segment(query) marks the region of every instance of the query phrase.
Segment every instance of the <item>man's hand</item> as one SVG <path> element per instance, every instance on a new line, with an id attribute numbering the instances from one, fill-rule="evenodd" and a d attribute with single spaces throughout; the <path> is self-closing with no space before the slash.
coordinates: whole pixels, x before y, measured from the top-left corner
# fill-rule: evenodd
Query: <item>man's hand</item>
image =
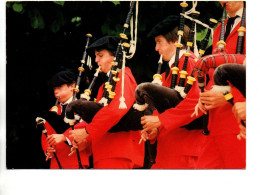
<path id="1" fill-rule="evenodd" d="M 191 118 L 195 116 L 198 116 L 198 113 L 200 109 L 203 113 L 203 114 L 207 115 L 207 110 L 203 104 L 201 103 L 200 98 L 197 104 L 194 109 L 194 111 L 191 115 Z"/>
<path id="2" fill-rule="evenodd" d="M 161 125 L 161 121 L 160 121 L 158 116 L 147 115 L 142 117 L 141 118 L 141 123 L 143 126 L 143 130 L 141 132 L 141 138 L 139 142 L 140 144 L 142 140 L 144 141 L 149 140 L 153 142 L 155 141 L 158 134 L 158 129 Z"/>
<path id="3" fill-rule="evenodd" d="M 246 127 L 244 127 L 241 123 L 239 126 L 240 130 L 240 134 L 238 135 L 237 136 L 237 137 L 240 141 L 242 138 L 246 139 Z"/>
<path id="4" fill-rule="evenodd" d="M 239 102 L 235 103 L 232 109 L 233 112 L 239 123 L 240 123 L 241 120 L 245 121 L 246 119 L 246 102 Z"/>
<path id="5" fill-rule="evenodd" d="M 161 125 L 161 121 L 160 121 L 158 116 L 147 115 L 142 117 L 141 118 L 141 124 L 143 125 L 143 129 L 147 131 L 149 131 L 155 128 L 159 128 Z"/>
<path id="6" fill-rule="evenodd" d="M 142 141 L 146 142 L 144 141 L 150 140 L 152 145 L 156 140 L 158 133 L 158 129 L 156 128 L 153 129 L 148 131 L 146 130 L 142 130 L 141 133 L 141 138 L 139 142 L 139 145 Z"/>
<path id="7" fill-rule="evenodd" d="M 46 159 L 45 160 L 47 161 L 55 155 L 52 153 L 56 152 L 55 148 L 48 146 L 46 152 Z"/>
<path id="8" fill-rule="evenodd" d="M 80 129 L 77 129 L 69 131 L 70 135 L 69 137 L 73 138 L 75 142 L 79 145 L 82 143 L 86 142 L 86 139 L 89 135 L 84 128 Z"/>
<path id="9" fill-rule="evenodd" d="M 71 147 L 71 151 L 68 156 L 70 156 L 75 153 L 75 152 L 77 148 L 80 152 L 86 149 L 87 149 L 88 145 L 88 143 L 86 139 L 85 141 L 84 141 L 79 144 L 77 142 L 73 141 L 72 144 L 74 146 Z"/>
<path id="10" fill-rule="evenodd" d="M 203 105 L 204 103 L 205 108 L 208 110 L 221 106 L 227 103 L 228 103 L 225 98 L 223 94 L 219 92 L 206 91 L 200 94 L 200 100 Z"/>
<path id="11" fill-rule="evenodd" d="M 59 143 L 66 141 L 66 137 L 62 134 L 51 134 L 53 135 L 48 135 L 47 140 L 48 144 L 52 146 L 54 146 Z"/>

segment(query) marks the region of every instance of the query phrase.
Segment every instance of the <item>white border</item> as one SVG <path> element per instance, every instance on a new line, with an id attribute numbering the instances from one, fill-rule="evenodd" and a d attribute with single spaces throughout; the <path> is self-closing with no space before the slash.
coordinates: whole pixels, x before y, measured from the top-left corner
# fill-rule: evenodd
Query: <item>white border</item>
<path id="1" fill-rule="evenodd" d="M 5 152 L 6 145 L 5 138 L 6 119 L 5 114 L 5 96 L 6 70 L 5 66 L 6 62 L 5 48 L 5 1 L 1 1 L 0 24 L 1 24 L 0 33 L 0 58 L 1 62 L 0 69 L 0 120 L 1 118 L 0 127 L 0 168 L 0 194 L 3 195 L 31 194 L 35 195 L 48 194 L 103 194 L 151 194 L 174 194 L 178 195 L 187 194 L 211 195 L 242 194 L 260 194 L 259 182 L 260 152 L 259 140 L 260 134 L 259 122 L 260 118 L 260 108 L 259 104 L 260 98 L 260 91 L 259 84 L 255 81 L 259 76 L 259 64 L 258 55 L 256 52 L 259 48 L 259 38 L 260 26 L 257 22 L 259 17 L 255 13 L 259 13 L 259 1 L 248 0 L 247 3 L 247 101 L 247 170 L 191 170 L 130 170 L 126 171 L 116 170 L 111 171 L 109 170 L 85 170 L 77 171 L 65 170 L 61 171 L 45 170 L 6 170 L 5 161 L 6 157 Z"/>

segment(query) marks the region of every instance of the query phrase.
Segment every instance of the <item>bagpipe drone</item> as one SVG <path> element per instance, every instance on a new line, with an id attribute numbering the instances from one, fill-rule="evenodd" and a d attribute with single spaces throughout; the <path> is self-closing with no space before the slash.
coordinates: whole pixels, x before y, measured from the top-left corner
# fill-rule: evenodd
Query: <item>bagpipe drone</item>
<path id="1" fill-rule="evenodd" d="M 120 34 L 120 40 L 117 47 L 114 57 L 114 61 L 112 64 L 112 68 L 108 80 L 105 84 L 105 89 L 102 97 L 99 102 L 89 101 L 91 93 L 93 87 L 99 71 L 98 69 L 92 81 L 87 90 L 82 94 L 80 99 L 72 102 L 68 105 L 66 109 L 66 113 L 65 122 L 70 123 L 70 124 L 75 122 L 74 113 L 75 113 L 82 117 L 82 119 L 88 123 L 90 123 L 97 112 L 112 101 L 115 96 L 115 91 L 116 83 L 120 81 L 118 77 L 120 71 L 122 71 L 122 83 L 124 80 L 124 73 L 126 53 L 128 49 L 133 52 L 130 46 L 134 44 L 135 47 L 136 41 L 131 41 L 129 45 L 127 42 L 124 42 L 128 40 L 125 32 L 129 27 L 131 17 L 132 18 L 134 7 L 138 8 L 138 2 L 132 1 L 130 5 L 130 9 L 127 15 L 126 22 L 125 20 L 123 33 Z M 131 107 L 129 111 L 125 114 L 117 124 L 108 131 L 113 132 L 134 130 L 138 130 L 142 129 L 142 125 L 140 123 L 140 119 L 143 113 L 138 111 Z M 119 109 L 126 109 L 126 106 L 124 102 L 123 91 L 122 87 L 122 97 L 120 98 L 120 102 Z M 133 57 L 133 53 L 129 58 Z M 123 87 L 123 82 L 121 86 Z M 137 21 L 137 14 L 136 19 Z"/>
<path id="2" fill-rule="evenodd" d="M 135 93 L 136 97 L 136 102 L 133 107 L 138 110 L 146 110 L 145 112 L 151 115 L 155 109 L 160 113 L 164 112 L 167 109 L 176 107 L 187 95 L 191 88 L 195 80 L 193 75 L 188 76 L 187 67 L 188 61 L 191 54 L 190 50 L 193 44 L 194 35 L 195 31 L 195 20 L 198 16 L 200 12 L 193 10 L 191 14 L 192 22 L 190 33 L 189 33 L 184 62 L 183 68 L 180 72 L 178 67 L 179 61 L 179 55 L 180 49 L 184 46 L 180 43 L 184 32 L 184 19 L 185 10 L 188 5 L 186 2 L 182 2 L 181 5 L 182 9 L 182 13 L 180 17 L 180 21 L 178 31 L 178 41 L 175 45 L 176 49 L 176 54 L 175 58 L 174 65 L 171 69 L 172 75 L 171 88 L 166 87 L 161 85 L 161 80 L 162 78 L 160 74 L 161 64 L 161 60 L 159 60 L 159 64 L 157 72 L 154 76 L 154 79 L 152 83 L 143 83 L 138 86 Z M 202 129 L 202 120 L 199 118 L 194 120 L 190 123 L 184 126 L 185 128 L 190 130 L 195 129 Z M 208 43 L 210 32 L 208 32 L 205 37 L 203 44 L 202 44 L 204 48 L 200 50 L 202 52 L 206 47 Z M 212 26 L 217 22 L 211 18 L 210 25 Z M 178 76 L 180 77 L 179 84 L 177 84 L 177 80 Z M 186 78 L 188 80 L 185 87 Z"/>

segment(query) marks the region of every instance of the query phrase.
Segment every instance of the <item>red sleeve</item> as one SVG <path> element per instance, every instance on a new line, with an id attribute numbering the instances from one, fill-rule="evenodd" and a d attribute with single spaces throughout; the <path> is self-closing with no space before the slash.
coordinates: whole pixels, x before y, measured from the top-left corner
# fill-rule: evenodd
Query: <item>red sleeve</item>
<path id="1" fill-rule="evenodd" d="M 219 23 L 215 29 L 213 35 L 212 49 L 212 53 L 214 53 L 214 52 L 217 47 L 217 45 L 216 45 L 219 40 L 221 27 L 221 23 Z"/>
<path id="2" fill-rule="evenodd" d="M 161 122 L 165 130 L 171 130 L 188 124 L 196 118 L 197 118 L 202 115 L 201 111 L 199 115 L 200 116 L 191 118 L 191 115 L 194 111 L 194 109 L 198 102 L 199 96 L 199 90 L 197 82 L 192 86 L 192 87 L 190 91 L 187 95 L 184 100 L 179 103 L 175 108 L 171 108 L 162 113 L 158 115 Z"/>
<path id="3" fill-rule="evenodd" d="M 238 89 L 233 86 L 231 86 L 231 91 L 234 99 L 234 103 L 239 102 L 243 102 L 247 100 L 245 98 Z"/>
<path id="4" fill-rule="evenodd" d="M 200 90 L 197 81 L 196 81 L 187 95 L 184 100 L 181 101 L 175 108 L 171 108 L 160 114 L 158 116 L 165 130 L 171 130 L 188 124 L 196 118 L 197 118 L 202 115 L 201 111 L 199 115 L 200 116 L 191 118 L 191 115 L 194 111 L 194 109 L 198 102 Z M 194 59 L 190 58 L 188 62 L 188 68 L 187 70 L 190 74 L 193 69 L 195 65 L 195 63 Z M 180 60 L 180 64 L 179 67 L 183 67 L 184 60 Z"/>
<path id="5" fill-rule="evenodd" d="M 110 130 L 113 126 L 117 124 L 122 117 L 126 114 L 131 107 L 134 102 L 135 98 L 134 94 L 136 86 L 137 86 L 136 82 L 129 68 L 126 68 L 125 71 L 124 95 L 126 106 L 127 104 L 127 109 L 119 109 L 120 99 L 122 94 L 121 93 L 121 88 L 122 70 L 119 75 L 120 80 L 117 84 L 115 90 L 116 94 L 114 98 L 110 103 L 110 104 L 100 109 L 93 119 L 91 123 L 87 124 L 86 128 L 90 135 L 93 136 L 101 135 L 105 133 Z"/>

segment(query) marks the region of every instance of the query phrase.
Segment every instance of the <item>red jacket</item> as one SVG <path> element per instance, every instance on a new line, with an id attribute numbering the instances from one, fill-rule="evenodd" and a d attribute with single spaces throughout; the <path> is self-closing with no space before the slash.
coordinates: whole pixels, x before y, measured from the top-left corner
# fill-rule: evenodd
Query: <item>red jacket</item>
<path id="1" fill-rule="evenodd" d="M 191 118 L 191 114 L 194 112 L 194 108 L 198 102 L 200 90 L 196 81 L 184 100 L 179 103 L 175 108 L 171 108 L 162 113 L 158 115 L 160 120 L 162 124 L 159 130 L 159 133 L 157 139 L 157 152 L 156 163 L 162 164 L 163 168 L 170 168 L 173 166 L 168 167 L 166 162 L 173 158 L 177 156 L 198 156 L 205 141 L 206 137 L 202 134 L 202 130 L 192 130 L 190 131 L 186 129 L 181 127 L 191 122 L 195 118 Z M 187 68 L 187 71 L 190 75 L 193 68 L 195 64 L 195 58 L 194 54 L 189 57 Z M 165 78 L 165 72 L 162 75 L 163 86 L 170 87 L 172 74 L 170 72 L 167 78 Z M 183 54 L 179 61 L 179 69 L 182 70 L 185 57 Z"/>
<path id="2" fill-rule="evenodd" d="M 209 121 L 208 128 L 210 132 L 208 141 L 206 146 L 203 151 L 198 163 L 198 168 L 200 169 L 207 168 L 205 169 L 216 168 L 225 168 L 229 169 L 234 168 L 245 168 L 246 164 L 246 153 L 245 140 L 239 141 L 236 136 L 240 131 L 237 121 L 232 112 L 232 106 L 230 103 L 226 103 L 225 105 L 209 110 Z M 228 54 L 235 54 L 238 34 L 237 30 L 241 24 L 239 23 L 228 36 L 226 42 L 226 50 Z M 242 95 L 236 88 L 232 87 L 232 93 L 234 97 L 234 102 L 241 101 L 245 101 L 245 99 Z M 218 25 L 214 33 L 213 40 L 213 52 L 216 47 L 216 43 L 219 39 L 220 31 L 220 25 Z M 209 74 L 210 80 L 206 88 L 209 91 L 214 83 L 213 77 L 214 69 L 210 69 Z M 244 54 L 245 50 L 246 41 L 244 43 Z"/>
<path id="3" fill-rule="evenodd" d="M 237 134 L 241 131 L 240 130 L 237 124 L 237 120 L 235 118 L 233 113 L 232 112 L 232 105 L 229 103 L 209 111 L 209 123 L 208 127 L 211 132 L 211 135 L 233 134 Z M 226 40 L 226 44 L 225 48 L 226 48 L 228 54 L 235 54 L 236 50 L 237 40 L 238 36 L 238 32 L 237 30 L 240 26 L 241 21 L 232 31 L 228 36 Z M 234 97 L 234 102 L 238 102 L 245 101 L 245 99 L 241 93 L 234 87 L 232 87 L 232 93 Z M 220 23 L 216 28 L 214 32 L 213 41 L 213 52 L 217 46 L 216 45 L 219 39 L 220 33 Z M 210 69 L 209 74 L 210 80 L 206 88 L 208 90 L 210 90 L 214 83 L 213 75 L 214 73 L 214 69 Z M 245 55 L 246 49 L 246 39 L 244 42 L 244 47 L 243 51 Z"/>
<path id="4" fill-rule="evenodd" d="M 239 22 L 235 28 L 231 31 L 226 40 L 226 44 L 225 48 L 227 53 L 230 54 L 235 54 L 236 52 L 237 43 L 238 37 L 238 32 L 237 30 L 239 29 L 241 22 Z M 216 45 L 219 40 L 221 29 L 221 24 L 219 24 L 214 31 L 212 47 L 213 47 L 213 51 L 212 49 L 213 53 L 217 47 L 217 45 Z M 243 54 L 246 54 L 246 35 L 244 38 L 244 43 Z M 227 20 L 227 19 L 226 19 L 225 24 L 226 26 Z"/>
<path id="5" fill-rule="evenodd" d="M 67 144 L 63 142 L 56 145 L 56 154 L 61 165 L 64 169 L 77 169 L 78 167 L 78 162 L 76 154 L 69 156 L 68 155 L 71 151 L 71 146 L 67 145 Z M 89 157 L 91 154 L 90 150 L 88 150 L 80 152 L 81 161 L 83 166 L 89 166 Z M 42 145 L 42 148 L 44 152 L 45 154 L 48 146 L 48 144 L 46 138 L 46 137 L 43 133 L 42 135 L 41 141 Z M 47 132 L 48 135 L 54 134 L 58 134 L 56 132 L 48 122 L 46 122 L 45 125 Z M 59 169 L 57 162 L 54 157 L 51 160 L 50 168 L 53 169 Z M 56 114 L 60 115 L 61 113 L 61 107 L 62 106 L 58 105 L 58 113 Z M 71 128 L 64 132 L 64 134 L 67 138 L 68 137 L 68 133 L 71 129 Z M 77 127 L 79 128 L 79 124 Z"/>
<path id="6" fill-rule="evenodd" d="M 125 72 L 124 95 L 127 109 L 119 109 L 120 100 L 121 94 L 121 88 L 122 70 L 119 74 L 120 81 L 117 84 L 115 90 L 116 94 L 114 98 L 110 103 L 110 104 L 104 107 L 96 114 L 91 123 L 87 124 L 86 128 L 89 134 L 88 138 L 87 136 L 88 141 L 92 140 L 92 147 L 94 163 L 100 160 L 108 158 L 125 158 L 131 160 L 135 163 L 135 167 L 143 167 L 144 151 L 144 144 L 138 144 L 140 137 L 140 131 L 136 131 L 120 132 L 112 133 L 108 132 L 112 127 L 118 123 L 120 119 L 124 116 L 134 103 L 135 99 L 134 93 L 137 85 L 135 80 L 129 68 L 125 68 Z M 103 84 L 99 89 L 97 97 L 97 102 L 102 98 L 103 90 Z"/>

